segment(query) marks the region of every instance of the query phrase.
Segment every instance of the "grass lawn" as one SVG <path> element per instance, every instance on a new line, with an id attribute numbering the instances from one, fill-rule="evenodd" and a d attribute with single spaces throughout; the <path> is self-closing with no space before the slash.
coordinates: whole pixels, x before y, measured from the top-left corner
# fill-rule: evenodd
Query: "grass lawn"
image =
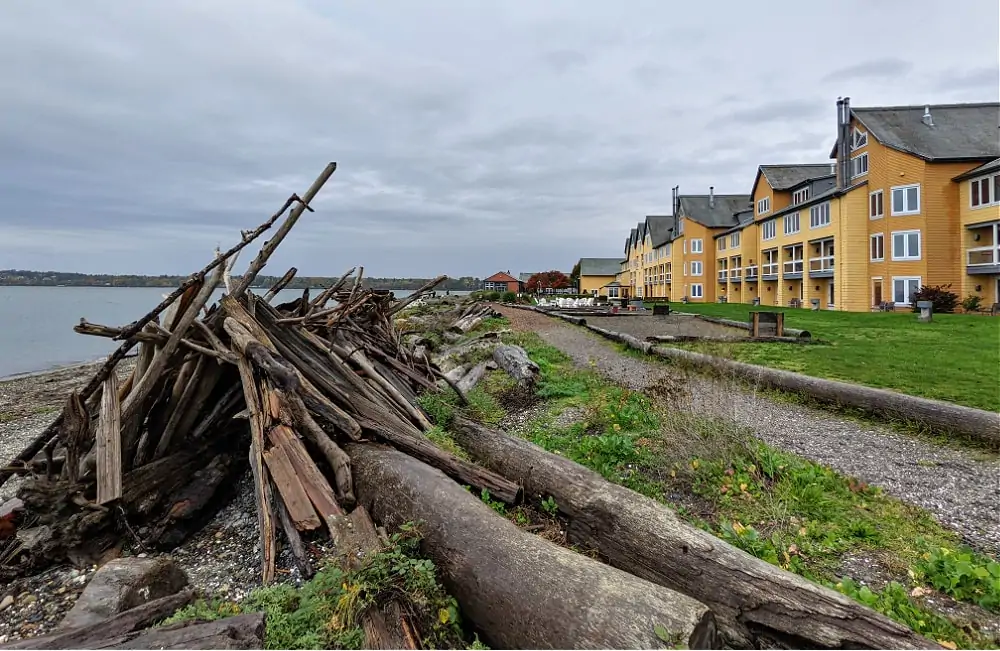
<path id="1" fill-rule="evenodd" d="M 592 370 L 577 368 L 567 355 L 543 342 L 535 333 L 503 334 L 504 342 L 521 344 L 542 371 L 536 395 L 542 401 L 515 433 L 540 446 L 589 467 L 610 480 L 668 505 L 686 521 L 766 561 L 841 592 L 951 648 L 995 648 L 1000 640 L 980 630 L 1000 613 L 1000 563 L 969 549 L 924 510 L 899 501 L 870 486 L 795 455 L 765 445 L 745 429 L 731 423 L 675 411 L 645 395 L 616 386 Z M 464 455 L 449 434 L 450 421 L 457 411 L 479 421 L 495 422 L 502 418 L 511 381 L 500 371 L 492 371 L 464 409 L 451 391 L 423 394 L 421 403 L 437 426 L 430 437 L 441 447 Z M 536 507 L 559 509 L 552 497 Z M 962 605 L 954 612 L 940 603 Z M 851 561 L 865 559 L 861 569 Z"/>
<path id="2" fill-rule="evenodd" d="M 827 378 L 894 390 L 913 395 L 942 400 L 993 411 L 1000 411 L 1000 318 L 953 314 L 935 314 L 931 324 L 919 323 L 914 313 L 858 313 L 809 310 L 762 306 L 756 309 L 785 312 L 785 327 L 809 330 L 815 338 L 830 342 L 830 346 L 796 346 L 785 344 L 686 344 L 681 347 L 761 365 Z M 672 304 L 672 309 L 747 322 L 754 306 L 742 304 Z"/>

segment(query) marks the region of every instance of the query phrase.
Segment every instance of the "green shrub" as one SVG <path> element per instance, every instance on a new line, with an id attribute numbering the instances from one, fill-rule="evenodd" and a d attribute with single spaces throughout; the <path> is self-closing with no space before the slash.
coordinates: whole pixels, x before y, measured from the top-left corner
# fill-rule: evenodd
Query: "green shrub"
<path id="1" fill-rule="evenodd" d="M 517 294 L 509 291 L 502 294 L 499 301 L 506 303 L 513 303 L 517 301 Z"/>
<path id="2" fill-rule="evenodd" d="M 982 303 L 982 297 L 975 294 L 970 294 L 963 299 L 961 303 L 963 310 L 967 312 L 972 312 L 978 310 Z"/>
<path id="3" fill-rule="evenodd" d="M 988 610 L 1000 613 L 1000 563 L 976 553 L 966 547 L 957 551 L 946 548 L 938 548 L 925 553 L 915 569 L 932 586 L 942 592 L 958 600 L 976 603 Z"/>
<path id="4" fill-rule="evenodd" d="M 918 312 L 917 301 L 931 301 L 933 305 L 933 311 L 936 313 L 953 313 L 959 301 L 959 296 L 954 292 L 950 291 L 951 284 L 946 285 L 930 286 L 921 286 L 919 290 L 915 292 L 911 300 L 912 307 L 912 311 Z"/>

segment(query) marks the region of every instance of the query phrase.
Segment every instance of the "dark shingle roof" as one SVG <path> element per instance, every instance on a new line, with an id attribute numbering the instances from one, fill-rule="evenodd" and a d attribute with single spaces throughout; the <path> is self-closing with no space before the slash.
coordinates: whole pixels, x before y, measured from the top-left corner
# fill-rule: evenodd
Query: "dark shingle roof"
<path id="1" fill-rule="evenodd" d="M 953 178 L 953 180 L 958 181 L 1000 170 L 1000 158 L 997 158 Z"/>
<path id="2" fill-rule="evenodd" d="M 530 279 L 537 272 L 523 272 L 519 274 L 518 280 L 521 282 L 527 283 Z"/>
<path id="3" fill-rule="evenodd" d="M 714 236 L 714 239 L 725 236 L 734 232 L 739 231 L 754 222 L 754 212 L 753 208 L 749 208 L 749 209 L 738 212 L 734 216 L 737 221 L 736 225 Z"/>
<path id="4" fill-rule="evenodd" d="M 664 244 L 672 239 L 676 223 L 673 216 L 668 215 L 666 216 L 652 215 L 646 217 L 646 225 L 651 238 L 651 245 L 655 248 Z"/>
<path id="5" fill-rule="evenodd" d="M 734 214 L 747 209 L 751 202 L 751 195 L 722 195 L 716 194 L 711 204 L 709 195 L 680 195 L 679 200 L 680 209 L 679 215 L 690 219 L 710 228 L 730 227 L 736 224 Z"/>
<path id="6" fill-rule="evenodd" d="M 944 159 L 974 159 L 1000 156 L 1000 103 L 970 103 L 966 104 L 929 105 L 934 127 L 922 123 L 925 106 L 872 107 L 852 108 L 852 114 L 878 141 L 889 147 L 913 154 L 927 160 Z"/>
<path id="7" fill-rule="evenodd" d="M 621 261 L 617 258 L 582 258 L 579 260 L 581 276 L 614 276 L 620 272 Z"/>
<path id="8" fill-rule="evenodd" d="M 759 166 L 760 173 L 764 175 L 772 189 L 780 191 L 786 191 L 809 180 L 834 174 L 829 163 L 821 163 L 819 164 L 764 165 Z"/>

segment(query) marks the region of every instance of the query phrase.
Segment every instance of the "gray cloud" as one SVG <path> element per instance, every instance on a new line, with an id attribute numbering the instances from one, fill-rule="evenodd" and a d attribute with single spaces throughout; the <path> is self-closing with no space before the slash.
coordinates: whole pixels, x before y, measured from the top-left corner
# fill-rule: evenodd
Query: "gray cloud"
<path id="1" fill-rule="evenodd" d="M 914 66 L 912 62 L 895 57 L 886 57 L 862 62 L 835 70 L 823 77 L 823 82 L 850 82 L 862 79 L 870 79 L 875 80 L 889 78 L 895 78 L 910 73 Z"/>
<path id="2" fill-rule="evenodd" d="M 293 0 L 144 3 L 56 1 L 8 4 L 0 31 L 0 266 L 126 273 L 185 273 L 203 264 L 214 246 L 234 243 L 239 231 L 263 221 L 291 192 L 302 192 L 327 161 L 336 160 L 340 168 L 272 262 L 275 274 L 293 263 L 306 275 L 336 274 L 357 263 L 374 275 L 465 275 L 571 266 L 576 257 L 618 255 L 624 235 L 643 215 L 669 212 L 670 186 L 689 192 L 747 192 L 759 163 L 827 161 L 836 95 L 849 93 L 856 105 L 996 100 L 995 69 L 969 69 L 968 62 L 995 59 L 995 39 L 982 12 L 997 11 L 991 0 L 970 0 L 929 21 L 921 17 L 930 0 L 906 3 L 907 11 L 860 0 L 803 11 L 793 0 L 775 0 L 772 20 L 745 3 L 681 8 L 651 0 L 636 0 L 627 10 L 608 2 L 562 0 L 494 4 L 391 0 L 372 5 Z M 852 24 L 860 10 L 867 18 L 847 33 L 835 59 L 827 48 L 793 47 L 787 34 Z M 891 20 L 901 36 L 872 38 L 871 30 Z M 892 62 L 911 62 L 921 74 L 890 75 Z"/>

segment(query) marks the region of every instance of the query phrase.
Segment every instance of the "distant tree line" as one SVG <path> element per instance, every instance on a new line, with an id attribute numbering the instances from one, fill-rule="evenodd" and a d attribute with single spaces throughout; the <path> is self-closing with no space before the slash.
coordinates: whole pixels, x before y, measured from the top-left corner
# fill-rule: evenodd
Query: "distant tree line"
<path id="1" fill-rule="evenodd" d="M 113 287 L 176 287 L 189 276 L 161 275 L 156 276 L 134 275 L 85 274 L 64 272 L 19 270 L 0 270 L 0 286 L 62 286 Z M 363 285 L 368 288 L 379 289 L 414 290 L 419 288 L 430 280 L 425 278 L 364 278 Z M 438 286 L 436 290 L 473 291 L 481 288 L 481 279 L 472 277 L 448 278 Z M 287 287 L 291 289 L 317 288 L 329 286 L 338 279 L 331 277 L 319 277 L 297 276 Z M 253 287 L 269 287 L 279 280 L 279 276 L 268 276 L 260 275 L 254 282 Z"/>

